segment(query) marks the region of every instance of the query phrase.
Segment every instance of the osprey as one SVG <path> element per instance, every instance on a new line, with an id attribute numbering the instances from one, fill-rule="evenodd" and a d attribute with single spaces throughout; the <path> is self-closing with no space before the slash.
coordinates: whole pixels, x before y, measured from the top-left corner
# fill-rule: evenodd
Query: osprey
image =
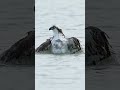
<path id="1" fill-rule="evenodd" d="M 86 46 L 85 49 L 85 56 L 86 62 L 85 60 L 86 65 L 95 65 L 104 63 L 108 62 L 106 63 L 110 62 L 109 58 L 107 61 L 106 59 L 111 56 L 112 52 L 111 53 L 112 48 L 108 40 L 109 38 L 109 36 L 104 32 L 98 28 L 93 26 L 88 26 L 90 27 L 85 28 L 85 34 L 86 38 L 85 45 Z"/>
<path id="2" fill-rule="evenodd" d="M 55 26 L 53 26 L 48 29 L 53 31 L 53 37 L 49 39 L 48 39 L 43 43 L 36 49 L 36 52 L 40 52 L 41 53 L 47 51 L 51 52 L 49 53 L 57 54 L 72 53 L 74 53 L 80 51 L 81 49 L 80 43 L 78 39 L 74 37 L 68 38 L 66 38 L 62 31 L 63 30 Z"/>

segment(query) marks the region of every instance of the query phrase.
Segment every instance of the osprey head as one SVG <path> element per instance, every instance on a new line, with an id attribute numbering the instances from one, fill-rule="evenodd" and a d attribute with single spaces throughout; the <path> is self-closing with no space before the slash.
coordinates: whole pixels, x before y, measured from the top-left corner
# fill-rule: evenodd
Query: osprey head
<path id="1" fill-rule="evenodd" d="M 64 36 L 65 36 L 62 31 L 62 29 L 59 29 L 57 26 L 54 25 L 48 29 L 51 30 L 56 31 Z"/>

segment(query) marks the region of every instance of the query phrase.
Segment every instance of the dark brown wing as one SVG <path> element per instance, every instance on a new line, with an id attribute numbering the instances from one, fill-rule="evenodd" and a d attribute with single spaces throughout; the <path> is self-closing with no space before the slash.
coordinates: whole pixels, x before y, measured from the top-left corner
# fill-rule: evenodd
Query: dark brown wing
<path id="1" fill-rule="evenodd" d="M 34 64 L 34 59 L 31 58 L 35 56 L 34 55 L 35 49 L 34 50 L 35 42 L 35 32 L 34 31 L 30 31 L 28 35 L 20 40 L 18 41 L 14 44 L 7 50 L 1 54 L 0 59 L 1 62 L 6 64 L 7 63 L 11 63 L 14 64 L 12 63 L 17 64 Z M 25 58 L 30 58 L 28 59 L 22 60 Z"/>
<path id="2" fill-rule="evenodd" d="M 85 44 L 86 48 L 85 46 L 86 58 L 86 65 L 91 65 L 89 64 L 94 65 L 100 63 L 102 61 L 104 61 L 104 59 L 109 57 L 110 55 L 111 57 L 111 45 L 110 45 L 108 40 L 109 36 L 104 32 L 98 28 L 93 26 L 90 26 L 85 29 L 86 39 L 86 46 Z M 89 60 L 89 56 L 90 57 L 94 57 L 95 55 L 98 59 L 94 59 L 94 58 L 91 60 L 91 58 Z"/>
<path id="3" fill-rule="evenodd" d="M 80 43 L 78 39 L 74 37 L 70 37 L 72 38 L 68 38 L 68 48 L 71 53 L 75 53 L 81 50 L 81 48 Z"/>
<path id="4" fill-rule="evenodd" d="M 51 41 L 52 40 L 48 39 L 43 43 L 34 51 L 39 52 L 49 51 L 51 47 Z"/>

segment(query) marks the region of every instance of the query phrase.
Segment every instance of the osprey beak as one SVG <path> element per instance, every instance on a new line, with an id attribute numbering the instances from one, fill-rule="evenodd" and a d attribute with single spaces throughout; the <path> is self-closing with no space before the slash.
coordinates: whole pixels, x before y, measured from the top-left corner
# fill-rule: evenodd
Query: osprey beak
<path id="1" fill-rule="evenodd" d="M 52 28 L 49 28 L 49 30 L 52 30 Z"/>

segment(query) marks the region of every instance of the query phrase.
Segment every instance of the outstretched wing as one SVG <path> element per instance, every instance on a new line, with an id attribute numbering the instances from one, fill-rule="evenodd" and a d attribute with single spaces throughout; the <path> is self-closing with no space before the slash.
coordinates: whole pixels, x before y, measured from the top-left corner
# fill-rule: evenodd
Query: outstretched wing
<path id="1" fill-rule="evenodd" d="M 86 28 L 85 30 L 86 38 L 86 42 L 85 40 L 86 44 L 85 51 L 86 49 L 85 53 L 86 51 L 86 65 L 91 65 L 89 64 L 94 65 L 100 63 L 102 61 L 104 61 L 104 59 L 109 57 L 110 55 L 111 57 L 111 45 L 110 45 L 108 40 L 109 36 L 104 32 L 98 28 L 96 27 L 90 26 Z"/>
<path id="2" fill-rule="evenodd" d="M 48 39 L 38 47 L 35 51 L 38 52 L 50 51 L 51 47 L 51 41 L 52 40 Z"/>
<path id="3" fill-rule="evenodd" d="M 72 38 L 68 38 L 68 49 L 70 52 L 71 53 L 75 53 L 81 50 L 81 48 L 80 43 L 78 39 L 74 37 L 70 37 Z"/>
<path id="4" fill-rule="evenodd" d="M 33 60 L 35 49 L 34 50 L 35 40 L 35 32 L 33 31 L 29 31 L 27 36 L 21 39 L 14 44 L 7 50 L 0 55 L 0 62 L 4 63 L 5 64 L 9 63 L 14 64 L 34 64 L 34 60 Z M 30 59 L 27 59 L 28 57 Z M 26 59 L 24 59 L 25 57 Z"/>

